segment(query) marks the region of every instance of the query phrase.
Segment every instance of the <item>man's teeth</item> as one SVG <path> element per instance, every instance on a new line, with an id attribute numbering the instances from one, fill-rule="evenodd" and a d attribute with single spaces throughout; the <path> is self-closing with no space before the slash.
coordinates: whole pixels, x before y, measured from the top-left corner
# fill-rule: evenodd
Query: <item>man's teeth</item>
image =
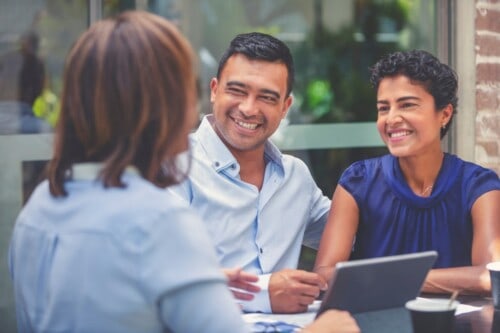
<path id="1" fill-rule="evenodd" d="M 236 122 L 238 125 L 247 129 L 253 130 L 254 129 L 257 127 L 257 124 L 252 124 L 239 121 L 236 121 Z"/>
<path id="2" fill-rule="evenodd" d="M 388 135 L 392 138 L 396 138 L 408 135 L 410 134 L 410 131 L 400 131 L 402 132 L 397 132 L 391 133 Z"/>

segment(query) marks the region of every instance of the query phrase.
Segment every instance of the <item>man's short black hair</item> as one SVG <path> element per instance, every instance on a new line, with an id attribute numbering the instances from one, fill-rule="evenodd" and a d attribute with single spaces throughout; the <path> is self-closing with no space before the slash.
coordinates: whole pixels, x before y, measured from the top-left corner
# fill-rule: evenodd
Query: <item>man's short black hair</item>
<path id="1" fill-rule="evenodd" d="M 288 72 L 287 83 L 287 96 L 291 94 L 294 82 L 294 65 L 292 56 L 290 51 L 286 44 L 280 40 L 270 35 L 257 32 L 251 32 L 249 33 L 239 34 L 231 41 L 229 46 L 220 59 L 217 74 L 217 78 L 220 78 L 221 73 L 226 63 L 231 56 L 235 54 L 241 54 L 252 60 L 259 60 L 282 63 L 286 66 Z"/>

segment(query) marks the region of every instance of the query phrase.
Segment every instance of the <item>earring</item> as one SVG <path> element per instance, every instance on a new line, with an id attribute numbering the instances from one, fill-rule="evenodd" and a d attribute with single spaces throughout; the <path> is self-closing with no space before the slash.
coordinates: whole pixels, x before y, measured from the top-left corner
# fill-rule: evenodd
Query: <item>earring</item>
<path id="1" fill-rule="evenodd" d="M 442 126 L 443 131 L 446 127 L 446 123 L 443 123 Z"/>

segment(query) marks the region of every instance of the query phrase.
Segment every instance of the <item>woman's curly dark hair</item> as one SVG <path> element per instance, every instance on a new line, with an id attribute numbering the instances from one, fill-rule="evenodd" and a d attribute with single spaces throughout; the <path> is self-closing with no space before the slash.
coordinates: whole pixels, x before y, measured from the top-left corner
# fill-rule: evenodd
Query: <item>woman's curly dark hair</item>
<path id="1" fill-rule="evenodd" d="M 452 122 L 453 116 L 456 112 L 458 100 L 457 94 L 458 86 L 458 81 L 457 76 L 453 69 L 447 65 L 442 63 L 433 55 L 423 50 L 413 50 L 411 51 L 400 51 L 389 54 L 377 62 L 374 66 L 370 68 L 371 73 L 370 80 L 373 87 L 377 90 L 382 79 L 386 77 L 390 77 L 398 75 L 403 75 L 409 78 L 413 82 L 421 85 L 434 98 L 436 109 L 440 110 L 450 104 L 452 105 L 453 113 L 449 121 L 441 131 L 441 139 L 446 134 Z"/>

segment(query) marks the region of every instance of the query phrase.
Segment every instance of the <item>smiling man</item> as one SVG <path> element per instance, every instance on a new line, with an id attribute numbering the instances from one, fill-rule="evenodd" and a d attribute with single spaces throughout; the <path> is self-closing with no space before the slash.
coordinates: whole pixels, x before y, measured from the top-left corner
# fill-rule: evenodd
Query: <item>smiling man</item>
<path id="1" fill-rule="evenodd" d="M 236 36 L 220 60 L 217 75 L 210 84 L 213 113 L 204 118 L 199 128 L 191 137 L 192 168 L 188 180 L 172 191 L 185 198 L 201 215 L 213 240 L 221 265 L 225 267 L 239 267 L 260 276 L 259 284 L 262 289 L 253 299 L 242 303 L 243 310 L 281 313 L 304 312 L 326 286 L 326 281 L 318 274 L 296 269 L 302 244 L 317 249 L 329 210 L 330 201 L 317 186 L 305 164 L 299 159 L 281 153 L 269 139 L 287 113 L 293 99 L 291 95 L 294 78 L 293 59 L 287 46 L 281 41 L 269 35 L 258 33 L 249 33 Z"/>

